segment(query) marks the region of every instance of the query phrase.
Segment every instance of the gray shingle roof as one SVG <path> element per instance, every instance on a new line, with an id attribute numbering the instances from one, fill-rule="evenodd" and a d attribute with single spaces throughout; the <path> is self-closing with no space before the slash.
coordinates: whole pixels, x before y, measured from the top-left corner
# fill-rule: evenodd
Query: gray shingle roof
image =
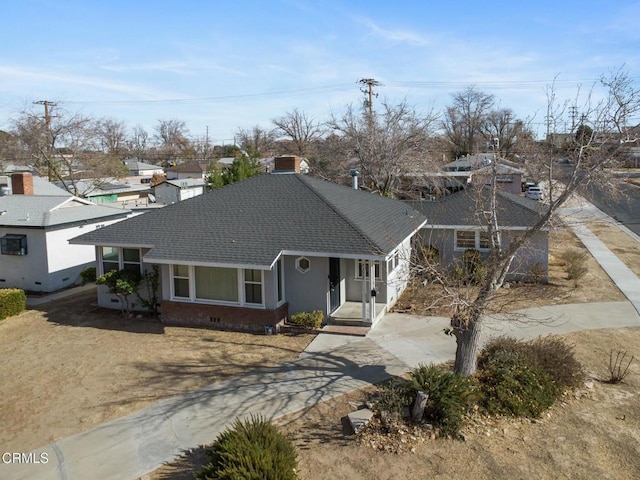
<path id="1" fill-rule="evenodd" d="M 466 189 L 444 197 L 436 201 L 405 201 L 408 205 L 424 214 L 428 220 L 427 225 L 458 226 L 486 226 L 486 222 L 480 212 L 489 209 L 489 202 L 486 189 L 479 195 L 477 189 Z M 498 222 L 501 227 L 531 227 L 539 220 L 543 208 L 538 202 L 503 191 L 499 191 L 497 196 Z"/>
<path id="2" fill-rule="evenodd" d="M 127 210 L 93 204 L 68 196 L 30 195 L 8 195 L 0 198 L 0 226 L 9 227 L 38 227 L 42 228 L 59 226 L 81 222 L 92 222 L 111 217 L 122 217 L 129 213 Z"/>
<path id="3" fill-rule="evenodd" d="M 386 255 L 420 226 L 425 218 L 402 202 L 297 174 L 272 175 L 264 174 L 205 194 L 77 237 L 71 243 L 106 245 L 130 245 L 153 246 L 145 256 L 149 260 L 214 264 L 271 265 L 281 251 L 320 253 L 335 255 Z"/>

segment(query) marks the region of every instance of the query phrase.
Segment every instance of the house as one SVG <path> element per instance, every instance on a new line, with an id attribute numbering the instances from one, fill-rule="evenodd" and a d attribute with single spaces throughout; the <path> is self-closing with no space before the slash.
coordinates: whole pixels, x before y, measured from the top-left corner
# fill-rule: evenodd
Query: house
<path id="1" fill-rule="evenodd" d="M 496 181 L 499 185 L 500 189 L 515 194 L 519 194 L 522 190 L 522 178 L 524 171 L 515 163 L 502 158 L 496 159 L 496 154 L 484 153 L 483 154 L 471 155 L 466 156 L 444 165 L 444 176 L 450 176 L 455 179 L 476 187 L 481 187 L 485 185 L 491 185 L 495 176 Z"/>
<path id="2" fill-rule="evenodd" d="M 409 206 L 425 215 L 428 221 L 422 229 L 419 236 L 422 245 L 432 247 L 443 265 L 453 266 L 461 258 L 464 250 L 475 249 L 485 256 L 489 253 L 489 240 L 487 232 L 487 225 L 482 213 L 489 209 L 488 189 L 469 188 L 431 201 L 418 200 L 404 202 Z M 499 230 L 504 234 L 502 238 L 504 247 L 508 246 L 510 239 L 535 225 L 541 218 L 542 208 L 538 202 L 498 189 L 496 199 Z M 536 269 L 536 274 L 546 278 L 548 270 L 548 231 L 543 229 L 534 234 L 529 243 L 518 252 L 507 277 L 510 280 L 530 280 L 532 276 L 532 267 Z"/>
<path id="3" fill-rule="evenodd" d="M 96 205 L 86 200 L 73 196 L 43 179 L 26 172 L 11 174 L 11 190 L 3 189 L 0 198 L 0 287 L 5 288 L 13 287 L 36 292 L 52 292 L 78 283 L 80 271 L 95 264 L 95 249 L 87 246 L 69 244 L 68 240 L 85 232 L 106 226 L 126 218 L 129 211 Z"/>
<path id="4" fill-rule="evenodd" d="M 150 177 L 156 174 L 160 175 L 164 174 L 163 168 L 159 166 L 150 164 L 143 162 L 136 158 L 131 158 L 123 161 L 124 165 L 129 169 L 129 176 L 139 177 L 141 176 L 146 177 Z"/>
<path id="5" fill-rule="evenodd" d="M 189 178 L 185 179 L 166 180 L 154 186 L 154 192 L 155 198 L 158 203 L 169 205 L 175 203 L 203 194 L 206 190 L 206 181 L 201 178 Z"/>
<path id="6" fill-rule="evenodd" d="M 193 161 L 166 168 L 167 180 L 186 179 L 204 179 L 210 170 L 210 162 Z"/>
<path id="7" fill-rule="evenodd" d="M 349 302 L 356 302 L 361 308 L 361 324 L 372 326 L 395 303 L 408 281 L 411 240 L 427 219 L 402 202 L 299 174 L 299 170 L 292 169 L 280 174 L 262 174 L 99 230 L 84 234 L 72 240 L 73 245 L 95 245 L 98 262 L 98 274 L 113 269 L 132 268 L 144 271 L 152 265 L 159 265 L 161 285 L 159 295 L 162 321 L 168 324 L 233 329 L 263 330 L 267 325 L 278 325 L 293 313 L 321 310 L 328 318 Z M 98 291 L 98 304 L 107 307 L 117 307 L 117 299 L 102 287 Z"/>

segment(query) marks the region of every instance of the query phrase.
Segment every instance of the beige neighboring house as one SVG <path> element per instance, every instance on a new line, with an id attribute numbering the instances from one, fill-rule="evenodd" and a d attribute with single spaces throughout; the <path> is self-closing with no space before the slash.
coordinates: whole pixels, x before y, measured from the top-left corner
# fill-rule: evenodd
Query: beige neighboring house
<path id="1" fill-rule="evenodd" d="M 167 168 L 166 170 L 167 180 L 192 179 L 204 179 L 208 173 L 210 168 L 209 162 L 195 161 L 185 163 Z"/>
<path id="2" fill-rule="evenodd" d="M 0 288 L 19 288 L 27 291 L 42 292 L 51 292 L 77 284 L 80 279 L 80 273 L 84 268 L 95 265 L 95 248 L 69 244 L 68 240 L 81 234 L 110 225 L 126 218 L 130 214 L 129 210 L 98 205 L 86 200 L 72 195 L 41 178 L 25 171 L 0 178 Z"/>

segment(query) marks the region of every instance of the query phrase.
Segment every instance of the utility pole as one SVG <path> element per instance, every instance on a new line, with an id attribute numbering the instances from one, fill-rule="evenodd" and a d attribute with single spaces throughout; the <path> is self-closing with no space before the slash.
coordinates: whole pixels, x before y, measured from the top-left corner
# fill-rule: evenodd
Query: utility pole
<path id="1" fill-rule="evenodd" d="M 52 179 L 52 157 L 51 159 L 53 148 L 53 137 L 50 126 L 51 122 L 51 117 L 49 107 L 54 107 L 58 105 L 54 102 L 44 100 L 32 102 L 33 104 L 40 105 L 44 105 L 44 115 L 45 125 L 47 136 L 47 144 L 46 153 L 48 157 L 47 159 L 48 179 L 50 182 Z"/>
<path id="2" fill-rule="evenodd" d="M 377 81 L 374 79 L 368 78 L 370 79 L 361 79 L 357 82 L 362 86 L 360 90 L 366 95 L 368 95 L 368 100 L 366 100 L 364 104 L 368 106 L 369 114 L 370 118 L 373 118 L 373 96 L 377 97 L 379 93 L 374 93 L 373 88 L 378 86 L 382 86 L 382 83 Z"/>
<path id="3" fill-rule="evenodd" d="M 569 107 L 571 119 L 571 132 L 574 132 L 576 127 L 576 119 L 578 114 L 577 110 L 577 106 L 574 105 Z"/>

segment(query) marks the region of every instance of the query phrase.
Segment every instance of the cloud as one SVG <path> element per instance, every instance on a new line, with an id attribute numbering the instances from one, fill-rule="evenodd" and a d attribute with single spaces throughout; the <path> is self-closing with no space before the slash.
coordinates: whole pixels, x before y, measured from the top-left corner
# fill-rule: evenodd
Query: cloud
<path id="1" fill-rule="evenodd" d="M 377 36 L 385 40 L 397 43 L 404 43 L 416 47 L 427 46 L 432 44 L 432 41 L 421 34 L 407 30 L 392 30 L 383 28 L 368 18 L 361 18 L 357 21 L 369 29 L 371 35 Z"/>
<path id="2" fill-rule="evenodd" d="M 114 64 L 102 65 L 100 68 L 104 70 L 116 73 L 165 72 L 181 75 L 193 75 L 203 70 L 208 71 L 216 71 L 232 75 L 246 77 L 245 73 L 239 70 L 208 63 L 208 62 L 195 60 L 197 61 L 165 61 L 136 64 Z"/>
<path id="3" fill-rule="evenodd" d="M 24 89 L 29 89 L 33 90 L 35 84 L 37 89 L 41 85 L 51 83 L 59 84 L 68 87 L 77 86 L 88 87 L 112 92 L 123 93 L 146 99 L 156 99 L 160 97 L 164 97 L 175 98 L 177 95 L 164 92 L 154 91 L 147 86 L 139 86 L 119 81 L 112 81 L 94 77 L 90 77 L 42 70 L 38 70 L 12 66 L 0 65 L 0 75 L 5 83 L 12 82 L 20 86 Z M 98 97 L 97 93 L 93 91 L 93 96 Z"/>

